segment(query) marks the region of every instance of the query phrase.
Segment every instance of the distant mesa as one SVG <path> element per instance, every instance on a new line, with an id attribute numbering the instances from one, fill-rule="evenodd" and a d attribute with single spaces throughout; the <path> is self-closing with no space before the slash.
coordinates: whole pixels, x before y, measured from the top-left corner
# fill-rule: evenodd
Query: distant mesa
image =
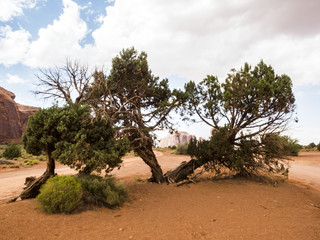
<path id="1" fill-rule="evenodd" d="M 176 132 L 178 133 L 170 134 L 160 140 L 159 145 L 160 148 L 164 148 L 172 146 L 177 146 L 180 144 L 184 144 L 182 143 L 188 142 L 193 138 L 195 138 L 195 136 L 190 134 L 186 132 Z"/>
<path id="2" fill-rule="evenodd" d="M 15 94 L 1 87 L 0 88 L 0 143 L 17 142 L 21 142 L 21 137 L 27 126 L 28 118 L 35 113 L 39 109 L 36 107 L 22 105 L 15 102 Z"/>

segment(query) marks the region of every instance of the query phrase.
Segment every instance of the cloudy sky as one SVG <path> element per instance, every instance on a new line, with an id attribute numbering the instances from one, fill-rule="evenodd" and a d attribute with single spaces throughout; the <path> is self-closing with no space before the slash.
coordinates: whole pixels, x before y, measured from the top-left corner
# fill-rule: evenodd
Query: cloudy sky
<path id="1" fill-rule="evenodd" d="M 239 1 L 233 0 L 214 1 L 210 0 L 99 0 L 94 1 L 76 0 L 0 0 L 0 85 L 16 94 L 16 101 L 22 104 L 45 107 L 49 104 L 35 97 L 30 91 L 35 89 L 34 85 L 37 81 L 34 75 L 42 68 L 63 65 L 66 58 L 76 59 L 93 66 L 96 65 L 110 68 L 111 60 L 121 49 L 133 46 L 140 51 L 147 51 L 150 66 L 154 74 L 162 78 L 168 78 L 171 87 L 180 88 L 189 80 L 200 81 L 208 74 L 217 76 L 223 81 L 231 68 L 240 68 L 245 61 L 254 66 L 262 59 L 273 67 L 278 74 L 286 74 L 290 76 L 294 85 L 299 123 L 291 125 L 291 129 L 286 134 L 298 139 L 301 144 L 320 141 L 320 0 L 243 0 Z M 188 126 L 180 123 L 180 129 L 204 137 L 209 137 L 209 128 L 200 124 Z"/>

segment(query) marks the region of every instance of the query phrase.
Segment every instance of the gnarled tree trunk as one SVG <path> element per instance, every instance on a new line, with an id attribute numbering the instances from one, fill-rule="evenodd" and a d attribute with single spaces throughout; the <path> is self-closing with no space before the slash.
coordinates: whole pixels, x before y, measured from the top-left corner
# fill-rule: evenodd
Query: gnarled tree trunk
<path id="1" fill-rule="evenodd" d="M 169 183 L 177 183 L 186 179 L 189 175 L 193 174 L 195 170 L 205 164 L 203 162 L 202 164 L 199 160 L 195 160 L 193 159 L 188 162 L 183 162 L 178 166 L 175 168 L 168 171 L 164 176 L 165 180 Z"/>
<path id="2" fill-rule="evenodd" d="M 31 177 L 26 178 L 26 186 L 19 196 L 18 197 L 11 200 L 13 202 L 17 200 L 19 198 L 23 199 L 34 198 L 39 194 L 39 191 L 42 185 L 51 177 L 55 175 L 55 162 L 51 157 L 51 153 L 47 153 L 47 167 L 45 172 L 39 178 Z"/>
<path id="3" fill-rule="evenodd" d="M 144 144 L 142 144 L 138 147 L 134 148 L 137 153 L 147 165 L 151 168 L 152 176 L 149 181 L 158 183 L 160 184 L 164 182 L 171 183 L 177 183 L 187 179 L 189 175 L 193 174 L 196 169 L 204 165 L 206 162 L 201 161 L 193 159 L 188 162 L 183 162 L 175 168 L 170 170 L 164 175 L 162 169 L 159 164 L 155 155 L 152 148 L 152 142 L 151 138 L 145 138 Z"/>
<path id="4" fill-rule="evenodd" d="M 148 142 L 144 147 L 140 147 L 134 150 L 137 152 L 137 153 L 147 165 L 151 168 L 152 176 L 150 180 L 150 181 L 158 183 L 163 183 L 165 180 L 163 174 L 163 172 L 160 166 L 154 153 L 152 148 L 152 144 Z"/>

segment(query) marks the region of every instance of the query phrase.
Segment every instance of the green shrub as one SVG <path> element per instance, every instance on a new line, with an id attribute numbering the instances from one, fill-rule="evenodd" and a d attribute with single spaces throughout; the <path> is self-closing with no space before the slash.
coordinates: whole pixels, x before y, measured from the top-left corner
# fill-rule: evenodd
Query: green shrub
<path id="1" fill-rule="evenodd" d="M 134 151 L 133 154 L 136 158 L 137 157 L 140 155 L 138 153 Z"/>
<path id="2" fill-rule="evenodd" d="M 298 156 L 299 151 L 302 149 L 302 146 L 299 144 L 297 139 L 293 139 L 287 136 L 279 136 L 280 143 L 282 144 L 283 149 L 286 153 L 286 155 L 291 156 Z"/>
<path id="3" fill-rule="evenodd" d="M 138 176 L 134 177 L 134 180 L 137 182 L 143 182 L 143 179 L 140 177 L 136 177 Z"/>
<path id="4" fill-rule="evenodd" d="M 128 197 L 128 193 L 126 187 L 122 184 L 117 184 L 115 178 L 110 176 L 102 178 L 102 177 L 94 175 L 80 175 L 76 177 L 81 184 L 83 191 L 83 200 L 85 203 L 92 204 L 99 206 L 105 206 L 111 208 L 121 205 Z"/>
<path id="5" fill-rule="evenodd" d="M 39 164 L 39 160 L 35 159 L 31 161 L 31 165 L 34 165 Z"/>
<path id="6" fill-rule="evenodd" d="M 313 142 L 312 142 L 306 146 L 307 149 L 311 149 L 316 148 L 316 144 Z"/>
<path id="7" fill-rule="evenodd" d="M 176 149 L 175 152 L 175 154 L 180 155 L 186 155 L 188 154 L 187 149 L 188 151 L 188 142 L 184 142 L 183 144 L 179 144 Z"/>
<path id="8" fill-rule="evenodd" d="M 2 155 L 5 158 L 10 159 L 14 159 L 20 157 L 21 157 L 22 153 L 21 155 L 21 149 L 20 145 L 16 144 L 9 144 L 5 149 Z"/>
<path id="9" fill-rule="evenodd" d="M 36 199 L 44 210 L 49 213 L 70 213 L 77 209 L 81 201 L 82 197 L 82 188 L 80 183 L 75 180 L 73 176 L 56 176 L 51 178 L 41 187 L 40 192 Z"/>

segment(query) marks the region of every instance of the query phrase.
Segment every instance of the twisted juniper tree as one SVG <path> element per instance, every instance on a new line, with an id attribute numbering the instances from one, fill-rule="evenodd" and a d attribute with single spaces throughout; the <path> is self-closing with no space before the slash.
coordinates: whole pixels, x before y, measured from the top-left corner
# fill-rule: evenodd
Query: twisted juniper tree
<path id="1" fill-rule="evenodd" d="M 149 67 L 146 53 L 138 53 L 135 48 L 124 50 L 113 59 L 110 74 L 106 75 L 103 71 L 95 71 L 92 75 L 88 73 L 87 68 L 68 61 L 66 67 L 44 70 L 39 77 L 40 83 L 45 90 L 36 93 L 49 97 L 80 103 L 87 103 L 96 114 L 105 114 L 117 128 L 117 137 L 126 136 L 130 142 L 130 146 L 143 160 L 151 168 L 152 176 L 151 180 L 160 183 L 164 181 L 171 182 L 176 182 L 184 179 L 197 168 L 204 165 L 217 166 L 224 166 L 241 173 L 248 173 L 258 169 L 273 171 L 287 171 L 277 159 L 281 158 L 284 154 L 279 143 L 279 133 L 285 130 L 295 111 L 295 100 L 292 90 L 292 81 L 287 75 L 276 75 L 272 67 L 261 62 L 252 69 L 247 63 L 238 71 L 233 69 L 224 82 L 220 83 L 216 76 L 209 76 L 197 85 L 191 81 L 185 86 L 185 92 L 169 89 L 167 79 L 161 80 L 153 75 Z M 168 129 L 172 128 L 169 114 L 183 104 L 191 116 L 198 115 L 201 120 L 213 128 L 211 140 L 192 143 L 191 160 L 164 174 L 152 149 L 153 144 L 152 131 L 160 129 Z"/>
<path id="2" fill-rule="evenodd" d="M 153 131 L 161 129 L 172 129 L 172 125 L 169 114 L 177 108 L 184 100 L 185 94 L 180 91 L 169 89 L 168 83 L 167 79 L 159 80 L 159 78 L 153 75 L 148 64 L 146 52 L 139 53 L 133 48 L 122 50 L 112 61 L 112 67 L 109 75 L 107 75 L 101 70 L 95 70 L 91 75 L 86 66 L 81 66 L 78 62 L 67 61 L 65 66 L 52 69 L 43 69 L 38 76 L 40 90 L 34 92 L 47 98 L 51 98 L 68 102 L 89 104 L 96 114 L 102 114 L 108 116 L 112 124 L 117 127 L 117 136 L 121 138 L 125 136 L 129 139 L 131 148 L 137 153 L 150 168 L 152 173 L 151 181 L 160 183 L 165 181 L 162 170 L 152 149 L 153 145 Z"/>
<path id="3" fill-rule="evenodd" d="M 98 96 L 99 101 L 95 100 L 96 106 L 101 110 L 106 111 L 112 120 L 116 123 L 119 128 L 118 134 L 129 137 L 131 147 L 143 160 L 151 168 L 152 176 L 150 180 L 160 183 L 164 181 L 163 172 L 152 149 L 153 145 L 153 139 L 152 132 L 156 130 L 172 128 L 169 115 L 175 109 L 183 102 L 184 94 L 176 90 L 170 90 L 168 84 L 168 80 L 164 79 L 160 81 L 158 77 L 154 76 L 149 68 L 146 52 L 138 53 L 133 47 L 122 51 L 113 59 L 110 74 L 106 76 L 100 72 L 94 74 L 95 80 L 91 87 L 95 89 L 93 96 Z"/>
<path id="4" fill-rule="evenodd" d="M 286 129 L 295 112 L 295 99 L 292 90 L 292 83 L 290 78 L 286 75 L 277 75 L 271 66 L 268 66 L 262 61 L 252 69 L 247 63 L 238 71 L 233 69 L 224 82 L 220 83 L 217 77 L 213 76 L 208 76 L 201 82 L 197 85 L 191 81 L 184 87 L 189 97 L 189 111 L 190 115 L 198 115 L 202 121 L 212 127 L 212 135 L 209 141 L 198 142 L 192 141 L 189 152 L 193 159 L 189 163 L 175 171 L 172 177 L 175 180 L 187 173 L 190 174 L 196 168 L 206 164 L 213 166 L 224 166 L 239 173 L 248 174 L 258 170 L 266 170 L 272 172 L 280 172 L 286 175 L 288 170 L 284 166 L 279 160 L 287 153 L 283 148 L 279 134 Z"/>
<path id="5" fill-rule="evenodd" d="M 88 105 L 70 104 L 63 107 L 54 106 L 47 109 L 41 109 L 29 118 L 28 126 L 23 137 L 24 146 L 27 152 L 34 155 L 38 155 L 45 151 L 47 158 L 47 166 L 46 170 L 42 176 L 31 181 L 27 184 L 25 190 L 19 195 L 23 199 L 35 197 L 39 192 L 41 185 L 45 183 L 47 179 L 55 174 L 55 160 L 70 166 L 84 174 L 89 174 L 93 171 L 101 172 L 103 169 L 107 173 L 116 167 L 119 167 L 122 161 L 121 159 L 124 155 L 128 147 L 128 142 L 124 139 L 115 140 L 115 131 L 112 126 L 110 120 L 102 116 L 93 116 L 91 111 Z"/>

